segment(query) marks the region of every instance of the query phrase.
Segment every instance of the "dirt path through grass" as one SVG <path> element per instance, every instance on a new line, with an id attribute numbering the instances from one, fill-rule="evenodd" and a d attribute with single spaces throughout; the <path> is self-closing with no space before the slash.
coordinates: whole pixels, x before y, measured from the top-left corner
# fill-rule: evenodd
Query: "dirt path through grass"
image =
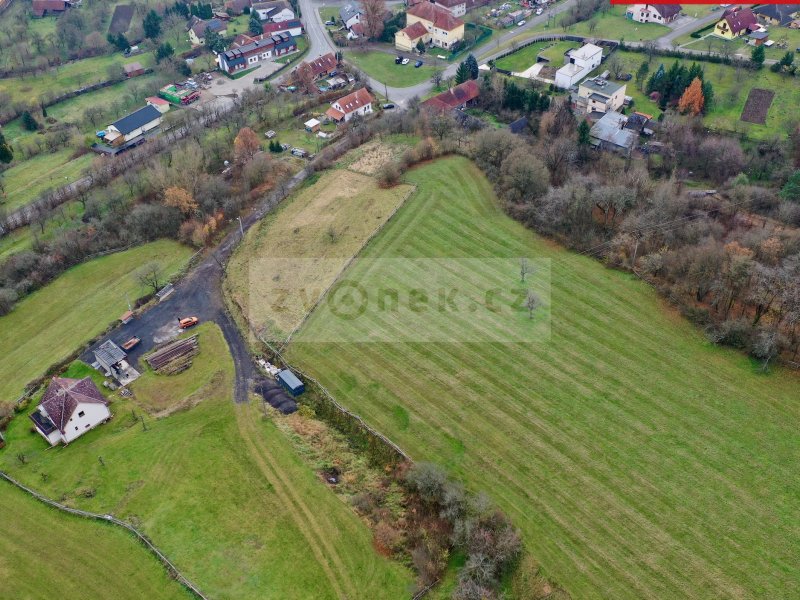
<path id="1" fill-rule="evenodd" d="M 254 407 L 250 404 L 244 405 L 236 405 L 236 417 L 240 432 L 254 462 L 273 489 L 308 543 L 318 563 L 323 570 L 337 596 L 341 598 L 355 598 L 356 589 L 341 558 L 329 542 L 324 530 L 315 518 L 315 513 L 305 503 L 272 460 L 268 449 L 262 439 L 255 420 L 256 416 Z"/>

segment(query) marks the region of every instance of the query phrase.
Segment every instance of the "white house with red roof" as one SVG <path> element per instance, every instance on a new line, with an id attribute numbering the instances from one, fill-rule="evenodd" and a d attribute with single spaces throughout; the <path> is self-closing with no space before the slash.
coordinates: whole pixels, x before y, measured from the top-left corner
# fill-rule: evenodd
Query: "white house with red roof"
<path id="1" fill-rule="evenodd" d="M 30 416 L 38 432 L 53 446 L 62 443 L 67 444 L 87 432 L 110 419 L 111 415 L 107 402 L 89 377 L 75 379 L 54 377 L 47 389 L 37 409 Z"/>
<path id="2" fill-rule="evenodd" d="M 330 108 L 326 111 L 326 115 L 336 122 L 347 122 L 355 115 L 360 115 L 364 116 L 373 113 L 372 105 L 374 99 L 365 87 L 358 90 L 333 102 Z"/>
<path id="3" fill-rule="evenodd" d="M 668 24 L 675 20 L 680 14 L 681 10 L 681 6 L 677 4 L 635 4 L 628 7 L 626 11 L 626 17 L 631 20 L 641 23 L 649 23 Z"/>

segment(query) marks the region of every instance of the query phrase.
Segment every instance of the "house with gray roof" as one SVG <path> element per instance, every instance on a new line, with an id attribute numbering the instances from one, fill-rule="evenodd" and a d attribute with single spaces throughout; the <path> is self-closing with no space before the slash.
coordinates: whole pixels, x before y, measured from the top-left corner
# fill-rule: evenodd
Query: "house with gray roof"
<path id="1" fill-rule="evenodd" d="M 93 382 L 90 377 L 75 379 L 54 377 L 35 411 L 29 415 L 37 432 L 52 446 L 62 443 L 67 444 L 111 418 L 111 414 L 107 402 Z"/>
<path id="2" fill-rule="evenodd" d="M 148 105 L 114 122 L 106 128 L 106 132 L 104 137 L 104 141 L 114 146 L 118 146 L 130 141 L 138 137 L 160 125 L 164 115 L 152 105 Z"/>
<path id="3" fill-rule="evenodd" d="M 339 13 L 340 19 L 348 30 L 354 25 L 361 22 L 362 13 L 355 5 L 347 5 L 340 8 Z"/>
<path id="4" fill-rule="evenodd" d="M 591 144 L 596 148 L 618 152 L 625 156 L 629 156 L 638 139 L 637 133 L 626 127 L 627 117 L 617 112 L 611 111 L 604 114 L 592 127 L 590 131 L 590 136 Z"/>

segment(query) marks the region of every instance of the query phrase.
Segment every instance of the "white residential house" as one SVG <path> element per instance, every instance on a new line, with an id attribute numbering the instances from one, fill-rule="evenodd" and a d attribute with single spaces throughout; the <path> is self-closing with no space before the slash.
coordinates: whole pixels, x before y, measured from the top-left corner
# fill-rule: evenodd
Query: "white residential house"
<path id="1" fill-rule="evenodd" d="M 667 24 L 672 22 L 680 15 L 681 9 L 681 5 L 675 4 L 635 4 L 626 8 L 626 18 L 641 23 L 650 23 Z"/>
<path id="2" fill-rule="evenodd" d="M 114 146 L 118 146 L 135 139 L 160 125 L 164 116 L 159 109 L 150 104 L 116 121 L 107 127 L 104 141 Z"/>
<path id="3" fill-rule="evenodd" d="M 593 70 L 601 64 L 603 55 L 602 48 L 590 43 L 588 43 L 579 48 L 569 50 L 565 55 L 565 65 L 556 71 L 555 84 L 558 88 L 568 89 L 582 80 Z"/>
<path id="4" fill-rule="evenodd" d="M 354 92 L 333 102 L 330 108 L 326 111 L 326 115 L 336 122 L 347 122 L 355 115 L 360 115 L 365 116 L 373 112 L 372 103 L 375 101 L 366 88 L 362 88 Z"/>
<path id="5" fill-rule="evenodd" d="M 617 111 L 624 105 L 626 85 L 613 82 L 598 76 L 584 81 L 579 84 L 577 99 L 575 103 L 579 111 L 589 115 L 605 113 L 611 111 Z"/>
<path id="6" fill-rule="evenodd" d="M 347 5 L 340 8 L 339 13 L 340 18 L 347 30 L 351 30 L 352 26 L 358 23 L 361 23 L 362 15 L 361 11 L 356 7 L 352 5 Z"/>
<path id="7" fill-rule="evenodd" d="M 62 443 L 67 444 L 87 432 L 110 419 L 111 415 L 107 402 L 89 377 L 82 379 L 56 378 L 54 376 L 37 409 L 30 416 L 38 432 L 53 446 Z"/>
<path id="8" fill-rule="evenodd" d="M 467 10 L 467 0 L 433 0 L 434 3 L 445 8 L 455 17 L 460 17 L 466 14 Z"/>
<path id="9" fill-rule="evenodd" d="M 270 2 L 257 2 L 252 4 L 251 11 L 257 14 L 260 20 L 265 21 L 269 21 L 277 23 L 296 19 L 295 14 L 288 3 L 282 0 L 275 0 Z"/>

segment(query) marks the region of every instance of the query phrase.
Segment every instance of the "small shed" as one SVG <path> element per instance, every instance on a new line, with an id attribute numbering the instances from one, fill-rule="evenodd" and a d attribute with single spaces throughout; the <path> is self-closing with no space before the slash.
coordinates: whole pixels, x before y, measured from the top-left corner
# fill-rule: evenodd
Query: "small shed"
<path id="1" fill-rule="evenodd" d="M 164 114 L 170 110 L 170 103 L 166 100 L 157 96 L 146 97 L 146 104 L 152 106 L 157 109 L 160 113 Z"/>
<path id="2" fill-rule="evenodd" d="M 305 130 L 313 133 L 319 131 L 321 123 L 318 119 L 312 118 L 304 123 Z"/>
<path id="3" fill-rule="evenodd" d="M 278 372 L 277 377 L 277 381 L 294 397 L 301 395 L 305 390 L 303 382 L 291 371 L 289 369 L 285 369 Z"/>
<path id="4" fill-rule="evenodd" d="M 123 68 L 127 78 L 132 78 L 138 76 L 143 75 L 145 71 L 142 65 L 138 62 L 134 62 L 129 64 L 125 64 Z"/>
<path id="5" fill-rule="evenodd" d="M 108 375 L 120 372 L 121 364 L 125 359 L 127 354 L 111 340 L 105 340 L 94 352 L 95 358 L 97 362 Z"/>

